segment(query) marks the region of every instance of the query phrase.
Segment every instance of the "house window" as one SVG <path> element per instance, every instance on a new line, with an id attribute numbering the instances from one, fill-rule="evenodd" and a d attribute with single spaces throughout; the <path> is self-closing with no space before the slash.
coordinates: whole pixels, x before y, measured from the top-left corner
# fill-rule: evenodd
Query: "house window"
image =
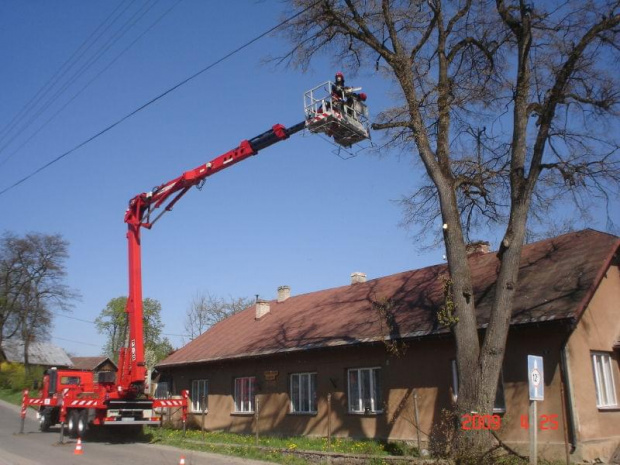
<path id="1" fill-rule="evenodd" d="M 191 387 L 190 395 L 191 405 L 191 410 L 194 412 L 201 412 L 205 409 L 207 409 L 208 389 L 208 380 L 204 379 L 198 380 L 192 380 Z"/>
<path id="2" fill-rule="evenodd" d="M 348 379 L 349 411 L 352 413 L 378 413 L 382 412 L 381 384 L 380 383 L 380 368 L 362 368 L 360 369 L 352 369 L 348 370 Z"/>
<path id="3" fill-rule="evenodd" d="M 170 396 L 170 386 L 168 382 L 164 381 L 157 382 L 157 386 L 155 390 L 154 397 L 158 399 L 168 399 Z"/>
<path id="4" fill-rule="evenodd" d="M 255 377 L 243 377 L 235 379 L 234 395 L 235 405 L 235 412 L 242 413 L 250 413 L 254 412 L 255 390 Z"/>
<path id="5" fill-rule="evenodd" d="M 291 412 L 298 413 L 316 413 L 316 373 L 298 373 L 290 375 L 290 388 Z"/>
<path id="6" fill-rule="evenodd" d="M 593 352 L 592 359 L 596 392 L 597 407 L 602 408 L 618 407 L 613 369 L 613 359 L 609 353 L 599 352 Z"/>
<path id="7" fill-rule="evenodd" d="M 503 374 L 503 368 L 500 373 L 496 390 L 496 395 L 494 405 L 493 412 L 498 413 L 504 413 L 506 410 L 506 406 L 504 389 Z M 456 403 L 458 398 L 459 384 L 459 380 L 456 360 L 451 360 L 452 372 L 452 380 L 453 398 Z"/>

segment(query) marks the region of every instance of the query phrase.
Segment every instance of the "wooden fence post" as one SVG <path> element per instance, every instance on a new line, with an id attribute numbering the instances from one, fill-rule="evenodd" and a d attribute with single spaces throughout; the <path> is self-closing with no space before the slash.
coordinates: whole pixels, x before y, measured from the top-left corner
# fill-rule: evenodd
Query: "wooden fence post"
<path id="1" fill-rule="evenodd" d="M 259 443 L 259 416 L 260 406 L 258 396 L 256 396 L 255 399 L 255 440 L 257 447 Z"/>
<path id="2" fill-rule="evenodd" d="M 419 421 L 419 415 L 417 399 L 417 389 L 414 389 L 414 394 L 413 398 L 414 404 L 414 414 L 416 430 L 418 450 L 420 454 L 422 453 L 420 436 Z"/>
<path id="3" fill-rule="evenodd" d="M 205 422 L 206 402 L 206 396 L 203 396 L 202 401 L 202 419 L 201 423 L 202 437 L 204 441 L 205 429 Z"/>
<path id="4" fill-rule="evenodd" d="M 331 393 L 328 393 L 327 398 L 327 402 L 328 416 L 327 414 L 328 422 L 328 447 L 331 447 L 332 432 L 331 423 Z"/>

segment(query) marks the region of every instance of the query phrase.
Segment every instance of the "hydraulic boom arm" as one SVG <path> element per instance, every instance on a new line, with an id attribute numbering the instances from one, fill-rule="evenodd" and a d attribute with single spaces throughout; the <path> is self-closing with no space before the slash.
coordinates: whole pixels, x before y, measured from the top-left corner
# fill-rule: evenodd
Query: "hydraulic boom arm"
<path id="1" fill-rule="evenodd" d="M 285 139 L 305 128 L 305 121 L 288 128 L 278 124 L 253 139 L 243 141 L 235 148 L 192 170 L 186 172 L 177 178 L 155 188 L 149 192 L 140 194 L 131 199 L 124 220 L 128 226 L 129 280 L 129 293 L 126 310 L 129 329 L 129 347 L 120 349 L 119 360 L 119 371 L 118 390 L 136 396 L 144 391 L 145 371 L 143 331 L 143 323 L 140 230 L 143 226 L 149 230 L 164 213 L 171 210 L 176 203 L 191 187 L 202 184 L 206 178 L 245 159 L 278 142 Z M 151 220 L 151 213 L 163 206 L 163 210 Z"/>

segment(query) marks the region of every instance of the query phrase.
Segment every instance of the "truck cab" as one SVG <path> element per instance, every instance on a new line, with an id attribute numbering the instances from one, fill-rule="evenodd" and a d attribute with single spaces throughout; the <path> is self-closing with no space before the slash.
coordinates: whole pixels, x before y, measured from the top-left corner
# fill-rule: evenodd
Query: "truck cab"
<path id="1" fill-rule="evenodd" d="M 92 392 L 96 389 L 92 372 L 66 369 L 58 369 L 54 367 L 45 371 L 43 378 L 41 391 L 39 396 L 41 400 L 38 414 L 41 431 L 46 431 L 53 425 L 59 423 L 60 408 L 62 404 L 63 393 L 66 394 L 70 392 L 77 396 L 83 393 Z"/>

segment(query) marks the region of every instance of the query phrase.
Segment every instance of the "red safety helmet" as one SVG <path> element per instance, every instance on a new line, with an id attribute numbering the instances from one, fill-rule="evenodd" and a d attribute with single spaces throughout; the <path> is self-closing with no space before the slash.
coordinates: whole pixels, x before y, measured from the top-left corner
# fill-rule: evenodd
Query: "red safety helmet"
<path id="1" fill-rule="evenodd" d="M 335 76 L 335 80 L 338 81 L 339 76 L 344 83 L 344 76 L 342 72 L 337 72 Z"/>
<path id="2" fill-rule="evenodd" d="M 367 97 L 367 95 L 363 92 L 359 94 L 359 97 L 361 101 L 366 101 Z"/>

